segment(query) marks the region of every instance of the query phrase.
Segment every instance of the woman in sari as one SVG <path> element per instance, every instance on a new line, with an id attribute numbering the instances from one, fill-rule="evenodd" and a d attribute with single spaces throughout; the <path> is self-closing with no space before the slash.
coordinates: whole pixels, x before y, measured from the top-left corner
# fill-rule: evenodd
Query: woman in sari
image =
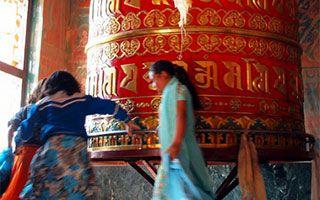
<path id="1" fill-rule="evenodd" d="M 154 63 L 151 67 L 149 73 L 149 78 L 152 80 L 153 84 L 162 95 L 159 111 L 159 117 L 160 121 L 159 128 L 159 135 L 161 146 L 161 153 L 162 161 L 158 171 L 153 195 L 153 199 L 171 199 L 175 200 L 180 199 L 214 199 L 212 182 L 209 175 L 200 149 L 196 141 L 195 134 L 195 130 L 194 109 L 198 109 L 200 105 L 195 89 L 190 81 L 187 73 L 182 67 L 174 65 L 170 61 L 161 60 Z"/>

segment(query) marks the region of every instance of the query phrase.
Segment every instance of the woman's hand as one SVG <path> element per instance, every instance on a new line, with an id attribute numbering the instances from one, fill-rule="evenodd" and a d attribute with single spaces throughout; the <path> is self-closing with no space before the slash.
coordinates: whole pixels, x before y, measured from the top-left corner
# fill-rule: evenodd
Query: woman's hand
<path id="1" fill-rule="evenodd" d="M 175 159 L 179 154 L 180 153 L 181 145 L 181 144 L 174 143 L 170 146 L 169 146 L 167 150 L 165 151 L 169 153 L 171 160 Z"/>
<path id="2" fill-rule="evenodd" d="M 129 136 L 132 136 L 132 131 L 136 130 L 140 130 L 140 127 L 131 120 L 131 122 L 130 120 L 127 124 L 126 122 L 126 129 Z"/>

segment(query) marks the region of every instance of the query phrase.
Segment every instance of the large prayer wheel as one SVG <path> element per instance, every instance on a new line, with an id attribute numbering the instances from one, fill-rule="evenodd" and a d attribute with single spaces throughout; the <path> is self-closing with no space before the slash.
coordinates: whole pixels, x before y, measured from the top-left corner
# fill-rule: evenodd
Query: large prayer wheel
<path id="1" fill-rule="evenodd" d="M 94 116 L 88 121 L 87 128 L 90 135 L 89 148 L 93 159 L 116 159 L 124 155 L 150 156 L 156 154 L 159 147 L 158 140 L 155 130 L 158 124 L 158 108 L 161 98 L 152 87 L 148 78 L 148 70 L 151 64 L 160 59 L 166 59 L 185 67 L 199 94 L 203 109 L 196 113 L 196 123 L 197 138 L 208 160 L 229 161 L 236 159 L 241 134 L 246 130 L 256 145 L 260 157 L 269 160 L 309 160 L 312 155 L 313 138 L 305 133 L 303 111 L 303 97 L 300 64 L 301 51 L 298 42 L 298 21 L 296 17 L 297 7 L 294 0 L 194 0 L 187 16 L 186 34 L 182 34 L 178 24 L 180 15 L 172 0 L 91 0 L 89 26 L 89 40 L 87 46 L 88 67 L 87 84 L 87 94 L 113 99 L 121 104 L 133 117 L 138 116 L 136 122 L 143 128 L 132 137 L 125 134 L 123 124 L 109 117 Z"/>

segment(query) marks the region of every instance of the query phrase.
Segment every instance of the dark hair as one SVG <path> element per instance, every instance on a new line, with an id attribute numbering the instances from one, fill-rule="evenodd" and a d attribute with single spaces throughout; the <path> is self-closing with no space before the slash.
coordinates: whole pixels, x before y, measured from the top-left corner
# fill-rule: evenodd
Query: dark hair
<path id="1" fill-rule="evenodd" d="M 46 86 L 45 94 L 48 95 L 52 95 L 59 91 L 64 91 L 66 92 L 68 96 L 70 96 L 77 92 L 81 92 L 80 86 L 78 82 L 69 72 L 63 71 L 56 71 L 48 78 Z"/>
<path id="2" fill-rule="evenodd" d="M 37 102 L 42 99 L 42 98 L 46 96 L 44 93 L 45 91 L 47 78 L 45 78 L 43 79 L 39 81 L 38 81 L 37 85 L 34 90 L 33 90 L 29 96 L 28 100 L 28 104 L 32 104 Z"/>
<path id="3" fill-rule="evenodd" d="M 201 107 L 200 101 L 197 93 L 195 88 L 190 79 L 187 72 L 183 67 L 172 63 L 172 62 L 165 60 L 160 60 L 151 65 L 150 70 L 152 72 L 156 74 L 160 74 L 163 71 L 167 72 L 170 76 L 175 76 L 179 81 L 179 82 L 187 87 L 192 97 L 193 108 L 196 110 L 200 109 Z"/>

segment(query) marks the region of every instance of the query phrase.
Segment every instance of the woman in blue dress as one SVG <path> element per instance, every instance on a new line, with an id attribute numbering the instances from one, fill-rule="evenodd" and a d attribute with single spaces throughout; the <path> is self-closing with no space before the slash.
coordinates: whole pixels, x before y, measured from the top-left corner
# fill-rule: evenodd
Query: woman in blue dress
<path id="1" fill-rule="evenodd" d="M 28 114 L 28 118 L 21 123 L 20 130 L 24 133 L 22 139 L 27 140 L 33 135 L 33 128 L 36 126 L 41 126 L 40 138 L 42 145 L 33 158 L 30 168 L 30 176 L 28 181 L 20 195 L 21 199 L 94 199 L 97 192 L 94 175 L 90 163 L 87 153 L 87 134 L 84 126 L 86 116 L 94 114 L 111 114 L 117 119 L 126 123 L 129 132 L 133 129 L 137 129 L 128 116 L 126 111 L 113 101 L 93 97 L 89 95 L 84 95 L 80 93 L 80 85 L 70 73 L 63 71 L 57 71 L 48 78 L 45 91 L 46 97 L 29 109 Z"/>
<path id="2" fill-rule="evenodd" d="M 161 60 L 154 63 L 151 67 L 149 73 L 149 78 L 152 80 L 153 84 L 162 95 L 159 111 L 159 135 L 161 146 L 161 152 L 162 162 L 158 170 L 154 191 L 153 199 L 169 199 L 182 198 L 176 193 L 181 193 L 171 182 L 179 183 L 176 179 L 181 179 L 180 183 L 185 184 L 184 188 L 186 195 L 184 198 L 191 199 L 212 199 L 214 198 L 212 181 L 208 173 L 202 154 L 195 137 L 195 127 L 194 110 L 201 106 L 194 87 L 190 81 L 187 73 L 182 67 L 174 65 L 170 61 Z M 166 154 L 170 156 L 171 163 L 169 168 L 175 168 L 178 175 L 169 178 L 167 172 Z M 180 165 L 182 169 L 179 169 Z"/>

